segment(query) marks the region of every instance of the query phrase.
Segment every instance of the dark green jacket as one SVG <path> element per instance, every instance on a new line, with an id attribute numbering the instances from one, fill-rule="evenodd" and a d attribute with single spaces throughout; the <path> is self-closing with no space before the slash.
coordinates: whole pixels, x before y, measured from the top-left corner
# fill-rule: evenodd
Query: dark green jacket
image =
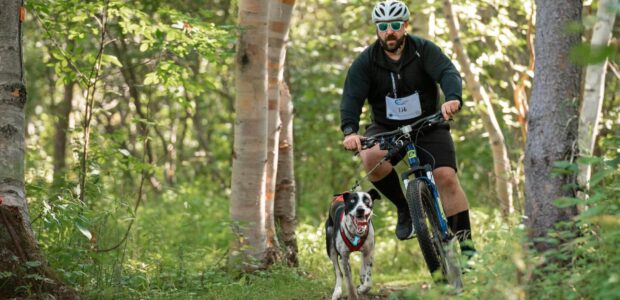
<path id="1" fill-rule="evenodd" d="M 462 84 L 460 75 L 448 57 L 432 42 L 409 34 L 406 38 L 405 46 L 399 62 L 394 62 L 389 59 L 381 47 L 378 40 L 363 51 L 355 60 L 351 66 L 346 77 L 341 104 L 341 129 L 351 127 L 354 132 L 358 132 L 361 110 L 367 98 L 372 110 L 372 117 L 373 121 L 390 128 L 412 123 L 417 119 L 395 121 L 386 119 L 385 96 L 394 97 L 390 72 L 393 72 L 396 82 L 398 98 L 410 95 L 417 91 L 420 96 L 422 116 L 430 115 L 438 110 L 439 93 L 437 83 L 439 83 L 446 99 L 457 99 L 461 101 Z"/>

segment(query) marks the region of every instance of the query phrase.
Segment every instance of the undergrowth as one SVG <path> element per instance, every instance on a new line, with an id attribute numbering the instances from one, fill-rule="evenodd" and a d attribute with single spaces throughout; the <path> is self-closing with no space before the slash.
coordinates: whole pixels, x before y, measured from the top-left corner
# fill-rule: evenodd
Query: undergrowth
<path id="1" fill-rule="evenodd" d="M 43 175 L 31 171 L 28 189 L 33 229 L 49 263 L 65 281 L 89 299 L 329 299 L 334 285 L 332 265 L 326 254 L 324 243 L 323 215 L 301 215 L 297 230 L 300 265 L 296 268 L 277 265 L 269 270 L 250 275 L 234 276 L 223 271 L 230 241 L 228 196 L 224 193 L 214 193 L 201 188 L 206 183 L 197 182 L 185 183 L 159 193 L 147 193 L 135 214 L 133 208 L 138 195 L 130 193 L 124 198 L 105 190 L 103 182 L 91 182 L 90 203 L 82 203 L 77 199 L 74 182 L 68 181 L 55 188 L 49 187 Z M 378 202 L 373 220 L 377 232 L 372 295 L 386 299 L 614 299 L 620 295 L 620 272 L 617 267 L 620 263 L 620 192 L 619 159 L 614 155 L 604 158 L 593 158 L 586 161 L 596 166 L 588 201 L 577 198 L 557 199 L 556 205 L 579 205 L 588 208 L 572 221 L 569 227 L 579 229 L 570 231 L 559 229 L 549 234 L 548 241 L 558 246 L 544 253 L 534 253 L 528 246 L 527 233 L 518 215 L 506 223 L 497 211 L 479 207 L 471 208 L 473 236 L 478 252 L 468 263 L 468 270 L 464 275 L 465 290 L 457 295 L 443 286 L 434 284 L 426 268 L 416 240 L 401 242 L 394 237 L 396 215 L 388 201 Z M 355 282 L 361 262 L 359 254 L 354 254 L 352 261 Z M 120 243 L 131 221 L 135 220 L 125 242 Z M 109 251 L 100 251 L 115 245 L 119 247 Z"/>

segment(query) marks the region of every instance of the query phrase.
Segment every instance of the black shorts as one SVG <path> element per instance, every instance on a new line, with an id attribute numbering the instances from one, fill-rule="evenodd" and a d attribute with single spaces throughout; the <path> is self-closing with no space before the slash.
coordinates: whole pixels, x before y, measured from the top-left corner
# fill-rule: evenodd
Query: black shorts
<path id="1" fill-rule="evenodd" d="M 420 133 L 413 137 L 414 142 L 421 165 L 430 164 L 433 169 L 446 166 L 452 168 L 457 171 L 456 157 L 454 144 L 450 132 L 449 124 L 448 126 L 432 128 L 428 130 L 419 132 Z M 372 123 L 366 127 L 364 136 L 368 137 L 377 134 L 393 130 L 396 128 L 389 128 L 376 123 Z M 395 155 L 390 161 L 394 167 L 406 154 L 406 146 L 400 151 L 399 155 Z"/>

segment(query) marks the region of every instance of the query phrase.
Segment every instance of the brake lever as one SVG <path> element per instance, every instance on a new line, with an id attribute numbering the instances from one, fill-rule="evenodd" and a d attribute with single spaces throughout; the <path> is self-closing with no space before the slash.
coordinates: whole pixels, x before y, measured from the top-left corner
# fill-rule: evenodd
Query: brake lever
<path id="1" fill-rule="evenodd" d="M 374 139 L 366 138 L 360 138 L 361 148 L 361 150 L 366 150 L 370 148 L 376 144 L 376 142 Z M 359 156 L 360 153 L 361 152 L 356 150 L 354 153 L 354 157 L 357 156 Z M 370 147 L 368 146 L 370 143 Z"/>

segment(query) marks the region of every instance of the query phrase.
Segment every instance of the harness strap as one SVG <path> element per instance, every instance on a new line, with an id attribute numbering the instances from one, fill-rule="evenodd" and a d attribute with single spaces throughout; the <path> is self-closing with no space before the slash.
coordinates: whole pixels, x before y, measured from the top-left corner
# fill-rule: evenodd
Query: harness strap
<path id="1" fill-rule="evenodd" d="M 368 235 L 369 230 L 367 230 L 365 234 L 359 237 L 359 240 L 355 238 L 355 244 L 351 242 L 344 232 L 344 227 L 340 227 L 340 233 L 342 238 L 349 249 L 350 253 L 351 252 L 359 251 L 363 245 Z M 344 211 L 343 211 L 341 215 L 341 223 L 345 216 Z M 358 235 L 354 237 L 358 238 Z"/>

